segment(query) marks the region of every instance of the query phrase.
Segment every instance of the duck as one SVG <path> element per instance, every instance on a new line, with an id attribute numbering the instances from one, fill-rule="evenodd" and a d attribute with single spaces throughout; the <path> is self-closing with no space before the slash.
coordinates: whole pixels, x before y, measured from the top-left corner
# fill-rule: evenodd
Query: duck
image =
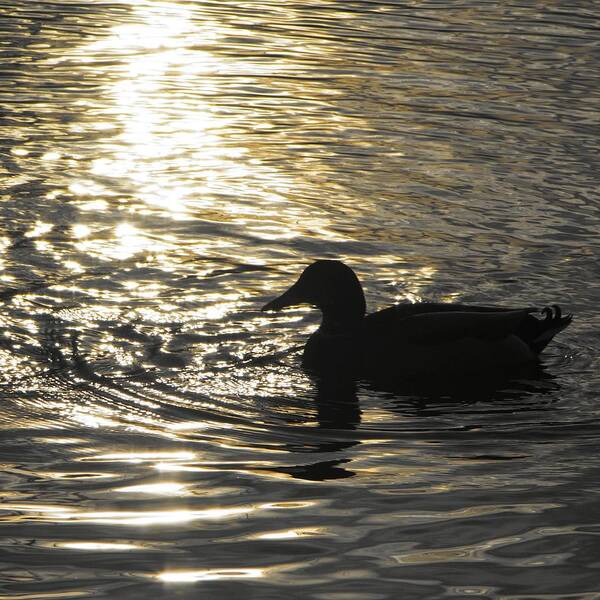
<path id="1" fill-rule="evenodd" d="M 559 305 L 553 304 L 540 310 L 534 307 L 514 308 L 432 302 L 402 303 L 368 314 L 362 285 L 354 271 L 340 260 L 317 260 L 305 268 L 295 283 L 282 294 L 263 306 L 261 311 L 275 311 L 306 304 L 318 308 L 322 314 L 322 321 L 318 329 L 307 339 L 302 356 L 303 368 L 316 373 L 342 373 L 359 376 L 379 376 L 409 379 L 443 376 L 484 375 L 494 372 L 506 372 L 527 365 L 539 363 L 539 355 L 555 336 L 572 322 L 573 315 L 564 315 Z"/>

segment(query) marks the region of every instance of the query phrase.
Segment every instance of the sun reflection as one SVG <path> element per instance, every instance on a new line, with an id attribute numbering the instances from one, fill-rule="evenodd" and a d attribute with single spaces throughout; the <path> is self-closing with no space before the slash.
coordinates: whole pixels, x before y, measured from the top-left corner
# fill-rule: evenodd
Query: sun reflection
<path id="1" fill-rule="evenodd" d="M 115 491 L 129 493 L 138 493 L 162 495 L 176 495 L 180 496 L 185 494 L 186 486 L 175 482 L 165 482 L 161 483 L 139 485 L 116 488 Z"/>
<path id="2" fill-rule="evenodd" d="M 80 274 L 84 272 L 84 269 L 78 262 L 70 260 L 68 260 L 63 263 L 64 267 L 70 271 L 71 271 L 76 274 Z"/>
<path id="3" fill-rule="evenodd" d="M 61 158 L 61 153 L 53 151 L 48 151 L 41 156 L 41 159 L 45 161 L 55 161 Z"/>
<path id="4" fill-rule="evenodd" d="M 169 247 L 164 242 L 148 237 L 139 229 L 133 225 L 127 222 L 122 222 L 114 227 L 114 236 L 108 244 L 106 239 L 101 238 L 93 239 L 86 236 L 89 232 L 89 228 L 86 233 L 85 225 L 74 227 L 79 227 L 78 232 L 82 235 L 79 242 L 76 245 L 77 249 L 88 254 L 95 254 L 104 259 L 110 259 L 125 260 L 143 252 L 158 252 L 166 250 Z"/>
<path id="5" fill-rule="evenodd" d="M 32 229 L 25 234 L 26 237 L 32 238 L 36 238 L 41 236 L 51 231 L 54 226 L 51 224 L 38 221 Z"/>
<path id="6" fill-rule="evenodd" d="M 433 266 L 425 266 L 417 269 L 403 269 L 395 268 L 394 271 L 395 280 L 391 281 L 391 284 L 399 288 L 400 293 L 395 296 L 395 301 L 408 301 L 414 303 L 423 301 L 423 288 L 430 284 L 433 280 L 438 270 Z"/>
<path id="7" fill-rule="evenodd" d="M 90 551 L 109 551 L 130 550 L 139 549 L 142 547 L 131 544 L 99 542 L 66 542 L 55 545 L 58 547 L 70 549 Z"/>
<path id="8" fill-rule="evenodd" d="M 211 53 L 200 48 L 198 42 L 214 41 L 219 35 L 215 29 L 199 26 L 191 17 L 191 9 L 171 2 L 157 3 L 142 2 L 135 6 L 136 22 L 117 26 L 112 29 L 112 35 L 82 48 L 82 61 L 93 62 L 107 55 L 117 55 L 121 60 L 116 72 L 110 72 L 108 95 L 114 103 L 106 112 L 106 116 L 120 125 L 118 134 L 112 139 L 105 155 L 92 161 L 91 173 L 96 176 L 128 179 L 136 184 L 138 197 L 148 204 L 158 206 L 169 211 L 174 218 L 187 213 L 186 203 L 197 193 L 194 186 L 180 175 L 189 162 L 182 155 L 193 151 L 209 172 L 229 165 L 223 161 L 224 145 L 218 132 L 225 125 L 223 118 L 217 117 L 209 104 L 198 98 L 191 101 L 178 93 L 176 99 L 170 92 L 172 82 L 175 89 L 196 89 L 198 85 L 206 87 L 210 84 L 199 78 L 219 71 L 219 62 Z"/>
<path id="9" fill-rule="evenodd" d="M 320 535 L 322 535 L 323 531 L 322 529 L 291 529 L 293 530 L 271 532 L 257 535 L 255 537 L 256 539 L 271 540 L 288 540 L 306 537 L 310 537 Z"/>
<path id="10" fill-rule="evenodd" d="M 63 516 L 71 513 L 75 511 L 75 509 L 63 506 L 57 505 L 29 504 L 5 504 L 1 507 L 5 510 L 12 510 L 20 512 L 33 513 L 44 513 L 53 515 L 57 515 L 59 514 Z"/>
<path id="11" fill-rule="evenodd" d="M 87 512 L 79 511 L 73 508 L 57 505 L 34 505 L 22 503 L 6 503 L 2 506 L 4 511 L 11 511 L 28 514 L 18 517 L 10 515 L 10 521 L 17 520 L 38 521 L 90 523 L 105 525 L 132 526 L 166 526 L 192 522 L 197 520 L 216 521 L 223 520 L 242 515 L 246 516 L 259 509 L 253 506 L 239 506 L 224 508 L 215 508 L 200 510 L 131 511 L 105 511 Z"/>
<path id="12" fill-rule="evenodd" d="M 270 510 L 287 509 L 291 509 L 306 508 L 314 506 L 317 503 L 313 501 L 280 501 L 282 502 L 265 503 L 259 506 L 260 508 Z"/>
<path id="13" fill-rule="evenodd" d="M 66 520 L 89 523 L 131 526 L 150 526 L 155 525 L 162 526 L 192 522 L 196 520 L 221 520 L 240 515 L 246 515 L 255 511 L 255 507 L 247 506 L 227 508 L 218 508 L 194 511 L 190 510 L 138 511 L 72 512 L 54 516 Z"/>
<path id="14" fill-rule="evenodd" d="M 167 583 L 188 583 L 202 581 L 209 581 L 225 579 L 246 578 L 259 578 L 265 576 L 265 569 L 253 568 L 238 568 L 234 569 L 215 569 L 188 571 L 167 571 L 157 575 L 157 579 Z"/>
<path id="15" fill-rule="evenodd" d="M 21 346 L 13 343 L 12 350 L 7 350 L 0 347 L 0 359 L 2 366 L 3 373 L 0 376 L 0 380 L 6 381 L 6 379 L 10 379 L 13 384 L 14 382 L 14 374 L 18 372 L 20 376 L 27 376 L 35 374 L 35 368 L 31 365 L 24 366 L 19 358 L 15 356 L 13 350 Z M 26 420 L 22 427 L 27 427 L 28 425 Z"/>
<path id="16" fill-rule="evenodd" d="M 72 420 L 85 426 L 94 429 L 113 427 L 119 425 L 115 420 L 96 414 L 87 413 L 74 410 L 70 415 Z"/>
<path id="17" fill-rule="evenodd" d="M 137 228 L 127 223 L 120 223 L 115 229 L 115 238 L 117 241 L 117 245 L 113 255 L 116 258 L 122 259 L 127 258 L 147 248 L 148 242 L 141 234 Z"/>
<path id="18" fill-rule="evenodd" d="M 95 78 L 104 82 L 105 105 L 89 104 L 81 107 L 96 117 L 95 122 L 72 125 L 108 131 L 106 137 L 100 141 L 89 171 L 70 183 L 71 193 L 82 198 L 116 194 L 111 179 L 125 195 L 122 199 L 131 213 L 140 214 L 158 209 L 160 215 L 176 220 L 186 220 L 199 217 L 237 223 L 264 239 L 278 240 L 299 236 L 298 223 L 332 239 L 346 239 L 341 235 L 329 230 L 329 219 L 314 206 L 309 213 L 287 197 L 299 187 L 289 171 L 281 169 L 253 135 L 240 136 L 237 132 L 275 129 L 273 123 L 262 121 L 257 126 L 255 111 L 248 113 L 243 106 L 223 106 L 214 100 L 224 93 L 224 72 L 243 79 L 249 68 L 247 60 L 218 52 L 220 40 L 240 31 L 229 25 L 206 18 L 198 20 L 195 7 L 179 2 L 153 2 L 142 0 L 133 5 L 131 22 L 113 27 L 108 36 L 81 46 L 61 62 L 76 60 L 92 70 Z M 274 77 L 302 67 L 289 61 L 255 60 L 251 65 L 253 76 Z M 132 254 L 111 252 L 107 258 L 122 259 Z M 90 202 L 77 205 L 83 210 L 94 210 Z M 110 207 L 97 205 L 97 210 L 106 211 Z"/>
<path id="19" fill-rule="evenodd" d="M 181 422 L 171 423 L 166 425 L 167 429 L 175 431 L 202 431 L 217 426 L 218 425 L 204 421 L 183 421 Z M 225 424 L 218 424 L 219 427 L 230 429 L 234 427 L 232 424 L 223 423 Z"/>
<path id="20" fill-rule="evenodd" d="M 86 237 L 90 235 L 91 231 L 90 227 L 84 224 L 76 224 L 72 226 L 72 233 L 74 237 L 79 239 Z"/>
<path id="21" fill-rule="evenodd" d="M 120 453 L 116 453 L 97 455 L 90 457 L 83 457 L 81 461 L 103 461 L 107 460 L 121 462 L 129 462 L 138 464 L 144 462 L 167 461 L 190 461 L 195 458 L 195 454 L 191 452 L 181 451 L 176 451 L 172 452 L 167 451 L 163 452 L 142 452 Z"/>
<path id="22" fill-rule="evenodd" d="M 107 189 L 103 186 L 91 180 L 82 180 L 80 181 L 71 183 L 69 186 L 69 191 L 76 196 L 99 196 L 107 194 Z M 102 201 L 98 201 L 101 202 L 100 206 L 107 206 L 106 202 Z"/>
<path id="23" fill-rule="evenodd" d="M 105 200 L 99 199 L 98 200 L 88 201 L 79 203 L 78 206 L 79 210 L 83 211 L 98 212 L 102 212 L 108 209 L 109 205 Z"/>
<path id="24" fill-rule="evenodd" d="M 259 505 L 247 505 L 211 508 L 196 510 L 187 509 L 175 510 L 156 510 L 152 511 L 134 510 L 82 511 L 71 507 L 59 505 L 43 505 L 23 503 L 7 503 L 3 504 L 3 510 L 24 514 L 18 516 L 10 515 L 10 520 L 62 522 L 125 526 L 165 526 L 187 524 L 196 521 L 220 521 L 238 517 L 245 518 L 254 513 L 275 510 L 298 510 L 314 505 L 314 502 L 302 502 L 286 501 Z M 295 536 L 310 535 L 315 535 L 317 530 L 299 530 L 272 533 L 274 540 L 286 536 L 290 538 Z M 136 491 L 134 486 L 128 491 Z M 170 489 L 175 490 L 176 484 Z M 153 492 L 161 488 L 154 488 Z"/>

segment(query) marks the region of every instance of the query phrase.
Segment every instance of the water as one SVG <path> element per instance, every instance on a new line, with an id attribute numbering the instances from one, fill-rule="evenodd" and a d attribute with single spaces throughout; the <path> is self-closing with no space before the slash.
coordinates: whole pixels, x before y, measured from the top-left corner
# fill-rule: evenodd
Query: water
<path id="1" fill-rule="evenodd" d="M 590 2 L 332 2 L 69 1 L 13 0 L 0 3 L 1 344 L 0 598 L 314 598 L 320 600 L 375 600 L 387 598 L 600 598 L 599 374 L 599 151 L 598 132 L 600 14 Z M 260 306 L 287 287 L 305 265 L 317 257 L 341 258 L 353 266 L 364 283 L 371 311 L 401 299 L 459 301 L 517 306 L 558 302 L 577 317 L 545 353 L 543 375 L 435 398 L 360 382 L 340 390 L 312 380 L 300 370 L 298 349 L 319 318 L 304 307 L 274 316 L 260 313 Z"/>

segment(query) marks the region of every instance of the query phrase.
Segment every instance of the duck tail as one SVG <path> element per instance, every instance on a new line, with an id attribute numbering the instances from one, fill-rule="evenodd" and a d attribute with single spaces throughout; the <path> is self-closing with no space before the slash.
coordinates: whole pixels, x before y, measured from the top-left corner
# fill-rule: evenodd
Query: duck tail
<path id="1" fill-rule="evenodd" d="M 561 307 L 557 305 L 553 305 L 543 308 L 541 312 L 545 317 L 541 319 L 530 317 L 535 320 L 535 324 L 528 322 L 526 340 L 533 351 L 539 354 L 553 338 L 558 333 L 564 329 L 572 322 L 573 314 L 562 315 Z"/>

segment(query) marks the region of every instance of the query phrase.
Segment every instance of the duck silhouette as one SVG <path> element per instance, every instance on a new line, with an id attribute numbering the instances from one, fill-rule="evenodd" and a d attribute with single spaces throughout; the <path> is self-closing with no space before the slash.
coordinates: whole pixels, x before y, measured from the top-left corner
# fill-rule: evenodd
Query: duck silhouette
<path id="1" fill-rule="evenodd" d="M 572 315 L 563 316 L 559 305 L 542 308 L 510 308 L 442 303 L 403 303 L 366 315 L 366 302 L 361 284 L 353 270 L 342 262 L 334 260 L 318 260 L 304 270 L 297 281 L 287 291 L 264 306 L 262 311 L 278 311 L 286 307 L 309 303 L 322 311 L 322 324 L 308 339 L 304 349 L 302 362 L 304 367 L 318 373 L 334 372 L 362 376 L 417 378 L 436 376 L 459 376 L 470 373 L 481 375 L 494 372 L 504 372 L 537 362 L 540 353 L 555 335 L 571 323 Z M 533 315 L 539 312 L 541 319 Z"/>

